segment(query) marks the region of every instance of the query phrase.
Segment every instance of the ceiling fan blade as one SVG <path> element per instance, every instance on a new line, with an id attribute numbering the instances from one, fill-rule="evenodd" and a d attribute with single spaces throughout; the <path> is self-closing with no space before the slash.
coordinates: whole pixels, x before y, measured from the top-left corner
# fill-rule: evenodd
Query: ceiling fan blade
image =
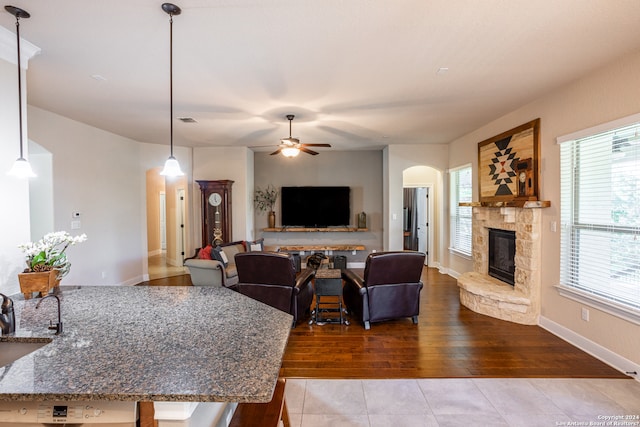
<path id="1" fill-rule="evenodd" d="M 301 144 L 301 146 L 312 147 L 331 147 L 331 145 L 329 144 L 323 143 L 317 144 L 313 144 L 314 143 L 310 144 Z"/>
<path id="2" fill-rule="evenodd" d="M 300 145 L 299 150 L 308 154 L 315 155 L 319 154 L 318 152 L 314 151 L 311 150 L 304 147 L 305 146 L 301 146 Z"/>
<path id="3" fill-rule="evenodd" d="M 272 155 L 276 155 L 280 153 L 281 152 L 281 148 L 278 148 L 277 150 L 269 154 Z"/>

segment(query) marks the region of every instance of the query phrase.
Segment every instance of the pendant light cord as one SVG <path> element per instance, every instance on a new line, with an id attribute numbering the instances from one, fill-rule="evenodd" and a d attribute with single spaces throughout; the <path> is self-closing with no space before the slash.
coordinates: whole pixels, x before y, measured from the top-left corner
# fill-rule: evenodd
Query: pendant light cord
<path id="1" fill-rule="evenodd" d="M 18 89 L 19 111 L 19 129 L 20 151 L 20 159 L 24 159 L 23 152 L 23 130 L 22 107 L 22 95 L 21 72 L 21 62 L 20 45 L 19 24 L 20 14 L 16 12 L 16 24 L 17 46 L 17 53 L 18 75 Z"/>
<path id="2" fill-rule="evenodd" d="M 169 14 L 170 18 L 170 80 L 170 157 L 173 157 L 173 46 L 172 27 L 173 23 L 172 14 Z"/>

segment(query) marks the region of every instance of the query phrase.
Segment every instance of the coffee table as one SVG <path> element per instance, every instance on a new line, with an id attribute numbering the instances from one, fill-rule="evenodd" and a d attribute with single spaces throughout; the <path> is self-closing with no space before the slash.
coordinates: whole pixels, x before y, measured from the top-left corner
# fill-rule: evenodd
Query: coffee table
<path id="1" fill-rule="evenodd" d="M 342 301 L 342 295 L 343 283 L 340 269 L 321 269 L 316 270 L 315 279 L 315 309 L 309 322 L 311 324 L 315 323 L 321 325 L 328 323 L 336 323 L 349 325 L 349 321 L 343 316 L 344 312 Z M 331 316 L 326 316 L 331 313 L 335 315 Z M 331 297 L 328 301 L 326 297 Z"/>

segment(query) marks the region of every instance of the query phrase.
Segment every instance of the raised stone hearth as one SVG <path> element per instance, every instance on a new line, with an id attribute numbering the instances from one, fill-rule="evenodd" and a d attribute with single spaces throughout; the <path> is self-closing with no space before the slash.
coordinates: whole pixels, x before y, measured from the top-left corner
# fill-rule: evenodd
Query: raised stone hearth
<path id="1" fill-rule="evenodd" d="M 540 275 L 541 253 L 540 235 L 541 227 L 541 210 L 536 208 L 504 207 L 477 207 L 473 208 L 473 236 L 472 251 L 475 271 L 462 274 L 458 279 L 460 290 L 460 300 L 463 305 L 476 312 L 504 320 L 525 324 L 537 324 L 540 313 Z M 488 275 L 488 232 L 489 228 L 516 231 L 515 284 L 512 286 Z"/>

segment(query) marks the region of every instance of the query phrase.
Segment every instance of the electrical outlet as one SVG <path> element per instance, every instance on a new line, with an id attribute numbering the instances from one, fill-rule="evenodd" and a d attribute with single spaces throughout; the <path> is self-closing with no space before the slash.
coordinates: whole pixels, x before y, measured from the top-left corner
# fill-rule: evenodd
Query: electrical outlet
<path id="1" fill-rule="evenodd" d="M 581 317 L 583 321 L 589 321 L 589 315 L 590 313 L 588 309 L 583 307 L 581 310 Z"/>
<path id="2" fill-rule="evenodd" d="M 73 230 L 80 229 L 81 227 L 81 221 L 77 220 L 78 221 L 71 221 L 71 229 Z"/>

